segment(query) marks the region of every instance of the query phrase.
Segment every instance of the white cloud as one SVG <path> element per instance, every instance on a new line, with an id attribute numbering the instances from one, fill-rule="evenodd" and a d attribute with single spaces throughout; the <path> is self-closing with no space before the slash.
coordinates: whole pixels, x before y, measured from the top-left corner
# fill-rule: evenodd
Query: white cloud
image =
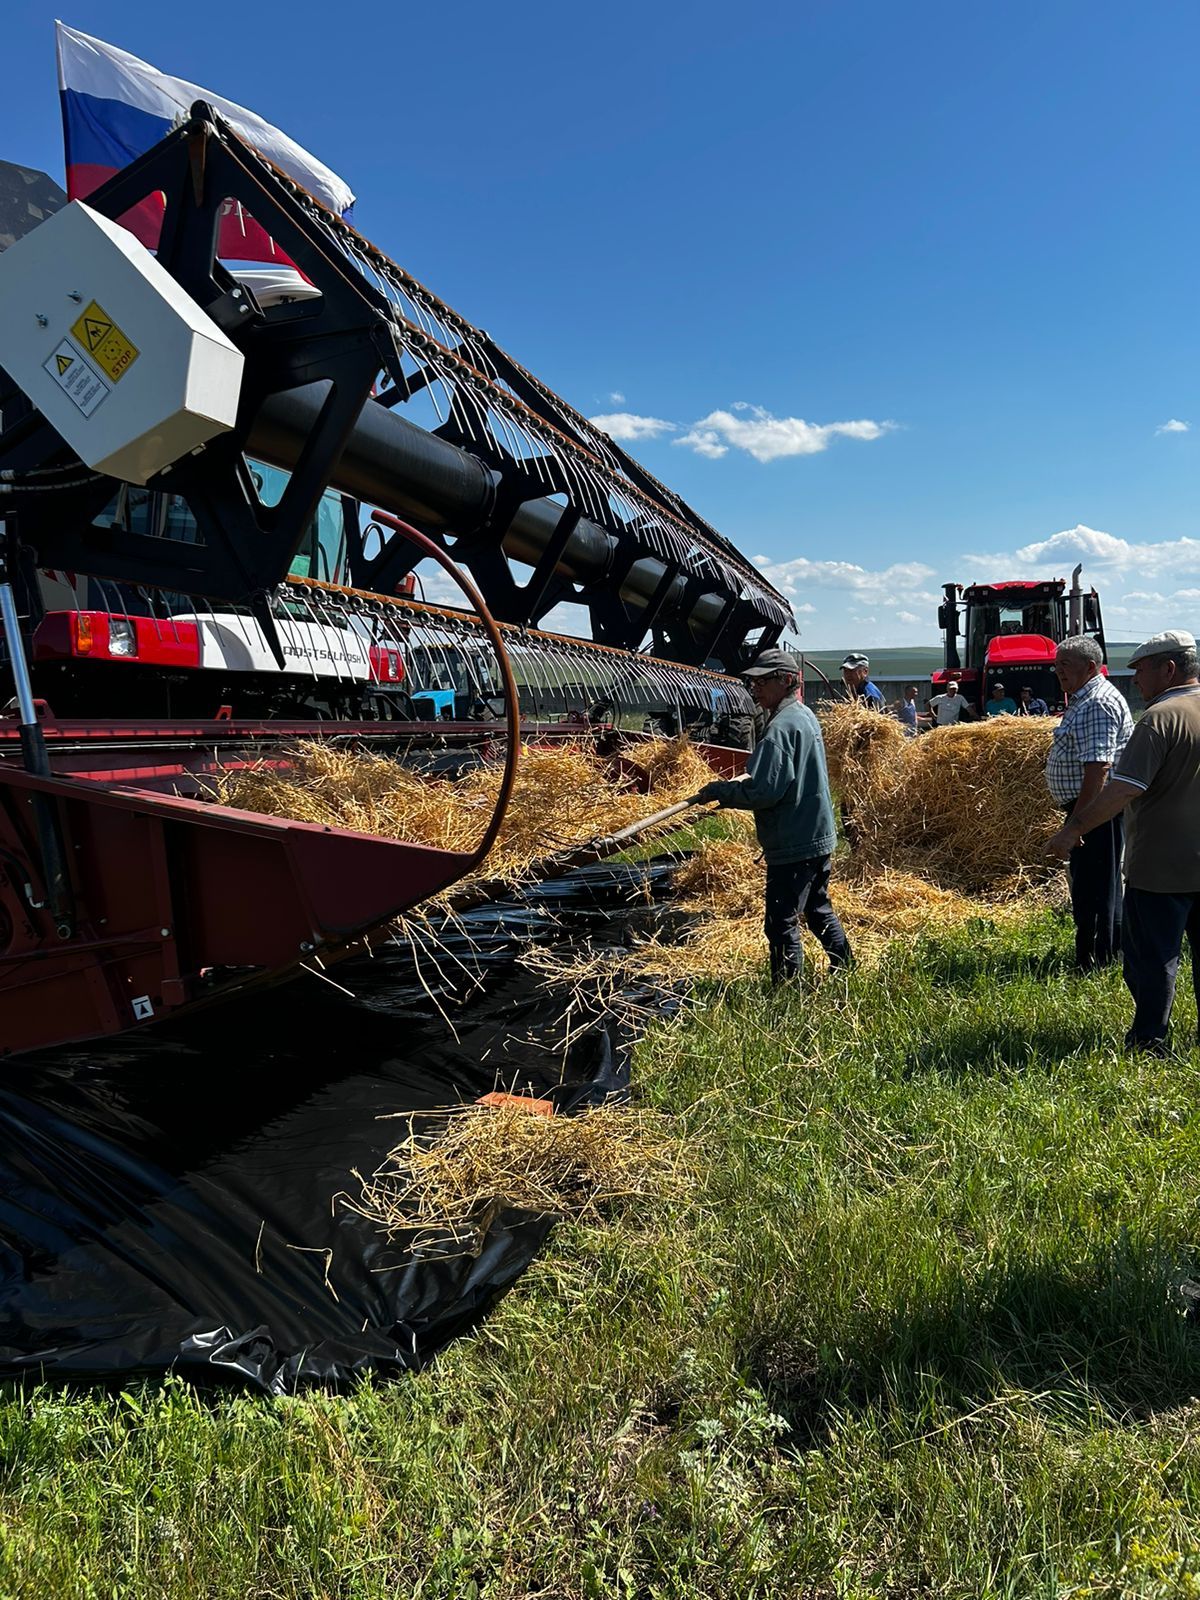
<path id="1" fill-rule="evenodd" d="M 626 401 L 626 395 L 618 391 L 611 391 L 608 396 L 609 402 L 615 405 L 624 405 Z"/>
<path id="2" fill-rule="evenodd" d="M 910 626 L 928 625 L 928 618 L 923 618 L 907 610 L 901 610 L 895 614 L 895 620 L 903 624 Z"/>
<path id="3" fill-rule="evenodd" d="M 1083 586 L 1098 588 L 1109 638 L 1138 638 L 1171 626 L 1196 629 L 1200 621 L 1200 539 L 1183 536 L 1173 539 L 1136 540 L 1079 524 L 1004 553 L 968 554 L 959 565 L 962 582 L 993 579 L 1067 577 L 1076 563 L 1083 562 Z"/>
<path id="4" fill-rule="evenodd" d="M 1034 542 L 1020 547 L 1016 553 L 1018 560 L 1028 563 L 1039 563 L 1087 558 L 1099 562 L 1122 563 L 1129 558 L 1132 549 L 1127 540 L 1078 523 L 1074 528 L 1060 531 L 1044 541 Z"/>
<path id="5" fill-rule="evenodd" d="M 795 417 L 775 417 L 763 407 L 736 400 L 730 410 L 716 410 L 688 426 L 665 419 L 621 410 L 591 417 L 592 424 L 619 442 L 633 443 L 676 431 L 680 436 L 672 442 L 710 459 L 721 459 L 732 449 L 743 451 L 762 464 L 782 458 L 811 455 L 825 451 L 836 436 L 866 441 L 876 440 L 897 426 L 893 422 L 864 419 L 817 424 Z M 624 404 L 624 395 L 614 390 L 609 397 L 614 405 Z"/>
<path id="6" fill-rule="evenodd" d="M 810 603 L 804 603 L 795 605 L 791 608 L 796 615 L 809 614 L 815 614 L 818 608 Z"/>
<path id="7" fill-rule="evenodd" d="M 700 420 L 674 442 L 712 460 L 726 455 L 731 447 L 743 450 L 762 464 L 785 457 L 809 455 L 825 451 L 833 438 L 840 436 L 869 441 L 877 439 L 895 427 L 894 423 L 864 419 L 824 424 L 813 424 L 796 417 L 777 418 L 763 408 L 739 401 L 734 403 L 733 410 L 716 410 Z"/>
<path id="8" fill-rule="evenodd" d="M 1150 591 L 1130 590 L 1125 593 L 1124 598 L 1126 602 L 1139 602 L 1160 605 L 1170 605 L 1179 602 L 1193 604 L 1200 602 L 1200 587 L 1185 588 L 1173 589 L 1170 595 Z"/>
<path id="9" fill-rule="evenodd" d="M 885 569 L 873 571 L 851 563 L 798 557 L 788 561 L 772 562 L 762 557 L 755 557 L 755 562 L 765 577 L 786 594 L 793 595 L 812 588 L 839 589 L 864 596 L 870 601 L 894 598 L 898 596 L 923 603 L 926 597 L 918 592 L 933 574 L 933 569 L 918 563 L 896 563 Z"/>
<path id="10" fill-rule="evenodd" d="M 418 597 L 433 605 L 457 607 L 466 607 L 469 603 L 464 593 L 441 567 L 430 561 L 424 561 L 417 566 L 415 570 L 418 581 Z"/>
<path id="11" fill-rule="evenodd" d="M 1079 524 L 1049 537 L 1000 554 L 968 554 L 961 565 L 975 569 L 967 577 L 1001 577 L 1015 573 L 1035 577 L 1066 575 L 1064 570 L 1081 561 L 1089 572 L 1094 567 L 1129 573 L 1134 580 L 1159 577 L 1179 572 L 1200 574 L 1200 540 L 1184 536 L 1173 540 L 1139 542 Z"/>
<path id="12" fill-rule="evenodd" d="M 1190 431 L 1190 423 L 1179 419 L 1172 418 L 1163 424 L 1157 427 L 1155 431 L 1156 435 L 1186 433 Z"/>
<path id="13" fill-rule="evenodd" d="M 537 624 L 538 628 L 546 631 L 562 633 L 589 640 L 592 636 L 591 631 L 590 614 L 585 606 L 571 602 L 562 602 L 551 609 Z"/>
<path id="14" fill-rule="evenodd" d="M 595 416 L 589 419 L 591 423 L 616 441 L 629 442 L 655 438 L 666 432 L 675 431 L 678 425 L 667 420 L 625 412 L 616 412 Z"/>
<path id="15" fill-rule="evenodd" d="M 699 455 L 712 459 L 719 459 L 728 453 L 728 445 L 721 442 L 721 437 L 715 430 L 701 427 L 697 425 L 679 439 L 672 442 L 676 445 L 686 445 Z"/>

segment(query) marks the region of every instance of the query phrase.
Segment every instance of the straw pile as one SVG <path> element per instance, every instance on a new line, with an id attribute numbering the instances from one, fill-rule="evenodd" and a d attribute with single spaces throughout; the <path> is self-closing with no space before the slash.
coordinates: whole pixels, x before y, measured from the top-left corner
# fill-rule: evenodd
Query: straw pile
<path id="1" fill-rule="evenodd" d="M 684 734 L 674 738 L 655 738 L 632 744 L 621 750 L 624 761 L 644 774 L 649 794 L 655 796 L 657 809 L 693 794 L 713 778 L 713 772 Z"/>
<path id="2" fill-rule="evenodd" d="M 1000 717 L 937 729 L 914 739 L 906 738 L 894 720 L 842 704 L 821 716 L 831 781 L 844 806 L 852 841 L 854 874 L 872 876 L 886 870 L 913 873 L 947 889 L 1004 898 L 1045 880 L 1057 869 L 1046 857 L 1046 844 L 1061 820 L 1047 793 L 1043 773 L 1054 724 L 1050 719 Z"/>
<path id="3" fill-rule="evenodd" d="M 386 838 L 466 852 L 477 846 L 495 806 L 501 779 L 500 768 L 487 763 L 453 781 L 427 779 L 388 758 L 321 741 L 306 741 L 287 751 L 285 766 L 262 761 L 239 771 L 224 772 L 214 779 L 212 798 L 229 807 L 374 834 Z M 603 762 L 582 745 L 568 743 L 545 748 L 531 746 L 522 751 L 517 780 L 499 839 L 484 866 L 489 877 L 515 881 L 547 854 L 606 835 L 690 795 L 713 775 L 685 738 L 652 740 L 632 747 L 627 756 L 646 773 L 650 792 L 644 795 L 611 782 Z"/>
<path id="4" fill-rule="evenodd" d="M 830 894 L 859 962 L 876 962 L 893 940 L 965 925 L 977 919 L 1000 923 L 1022 914 L 1032 889 L 1042 896 L 1056 867 L 1045 859 L 1045 843 L 1058 821 L 1044 786 L 1044 764 L 1053 726 L 1051 720 L 1001 718 L 939 730 L 910 740 L 893 719 L 841 705 L 822 717 L 831 780 L 846 809 L 854 848 L 836 860 Z M 679 940 L 652 939 L 607 959 L 624 980 L 640 975 L 675 982 L 706 978 L 728 981 L 760 969 L 766 953 L 762 927 L 765 875 L 748 813 L 724 812 L 727 838 L 703 841 L 674 876 L 678 905 L 692 920 Z M 598 958 L 540 950 L 529 957 L 548 979 L 570 982 L 586 970 L 594 978 Z M 808 954 L 823 960 L 811 939 L 806 939 Z"/>
<path id="5" fill-rule="evenodd" d="M 765 870 L 759 860 L 759 852 L 749 837 L 735 837 L 702 841 L 694 853 L 681 864 L 674 877 L 674 890 L 685 908 L 709 910 L 725 918 L 758 917 L 761 921 Z"/>
<path id="6" fill-rule="evenodd" d="M 908 740 L 894 719 L 839 705 L 822 717 L 832 783 L 847 810 L 854 850 L 835 869 L 832 896 L 860 959 L 871 960 L 895 937 L 1005 915 L 1015 896 L 1044 883 L 1053 871 L 1043 849 L 1058 820 L 1044 789 L 1044 762 L 1053 724 L 1047 719 L 998 719 L 937 730 Z M 479 842 L 495 803 L 501 775 L 495 766 L 480 766 L 453 782 L 427 779 L 389 759 L 317 740 L 293 748 L 284 767 L 263 762 L 219 777 L 213 797 L 225 805 L 467 852 Z M 547 855 L 615 831 L 697 791 L 712 774 L 686 739 L 658 739 L 632 747 L 623 755 L 646 774 L 648 794 L 617 784 L 592 750 L 578 743 L 524 750 L 501 838 L 481 870 L 490 878 L 516 882 Z M 678 902 L 694 921 L 679 943 L 652 939 L 617 959 L 614 970 L 676 980 L 707 976 L 725 980 L 743 975 L 763 962 L 763 873 L 748 813 L 724 813 L 728 837 L 704 842 L 676 875 Z M 547 976 L 572 977 L 575 968 L 552 952 L 538 952 Z"/>
<path id="7" fill-rule="evenodd" d="M 890 716 L 861 710 L 856 703 L 841 702 L 821 712 L 820 719 L 831 786 L 846 805 L 857 807 L 869 791 L 887 783 L 889 774 L 897 773 L 907 754 L 907 747 L 921 742 L 907 738 L 897 720 Z"/>
<path id="8" fill-rule="evenodd" d="M 693 919 L 681 939 L 671 942 L 655 938 L 639 945 L 623 959 L 629 976 L 637 974 L 677 981 L 705 978 L 728 981 L 748 974 L 762 965 L 766 952 L 762 926 L 766 874 L 756 846 L 745 836 L 702 841 L 674 876 L 679 907 Z M 963 894 L 937 885 L 918 875 L 886 869 L 872 876 L 847 880 L 834 871 L 830 898 L 845 927 L 857 960 L 868 964 L 879 959 L 893 939 L 964 925 L 979 918 L 1000 922 L 1019 914 L 1015 900 L 1004 903 Z M 812 940 L 808 940 L 807 954 L 823 960 Z M 538 961 L 550 977 L 549 963 Z"/>
<path id="9" fill-rule="evenodd" d="M 434 1120 L 418 1128 L 417 1118 L 410 1116 L 407 1134 L 369 1178 L 355 1171 L 360 1193 L 338 1195 L 338 1201 L 376 1225 L 392 1241 L 401 1240 L 411 1248 L 441 1254 L 476 1253 L 491 1222 L 500 1211 L 514 1209 L 539 1215 L 595 1223 L 677 1194 L 689 1184 L 682 1141 L 672 1137 L 666 1119 L 646 1109 L 607 1103 L 571 1116 L 535 1116 L 518 1104 L 487 1105 L 474 1103 L 431 1114 Z"/>
<path id="10" fill-rule="evenodd" d="M 916 739 L 907 738 L 895 719 L 839 704 L 821 718 L 832 786 L 841 800 L 852 847 L 848 857 L 838 856 L 830 893 L 858 960 L 875 961 L 892 939 L 963 925 L 976 919 L 1004 921 L 1018 914 L 1018 897 L 1043 886 L 1059 868 L 1046 858 L 1046 843 L 1060 820 L 1045 788 L 1044 767 L 1054 725 L 1049 719 L 999 718 L 935 730 Z M 760 965 L 765 952 L 761 926 L 766 874 L 749 833 L 703 843 L 677 873 L 675 883 L 681 906 L 696 919 L 679 944 L 648 943 L 637 950 L 638 966 L 647 973 L 669 978 L 735 978 Z"/>

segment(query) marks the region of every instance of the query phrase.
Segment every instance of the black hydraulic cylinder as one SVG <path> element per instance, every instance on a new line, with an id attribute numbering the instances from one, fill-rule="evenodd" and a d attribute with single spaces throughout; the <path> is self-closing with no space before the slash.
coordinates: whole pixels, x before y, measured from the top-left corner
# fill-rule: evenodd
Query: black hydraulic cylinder
<path id="1" fill-rule="evenodd" d="M 333 475 L 334 488 L 434 531 L 470 535 L 485 523 L 496 501 L 497 475 L 467 451 L 432 434 L 373 401 L 366 402 Z M 329 388 L 324 381 L 270 396 L 256 419 L 247 444 L 248 453 L 287 470 L 294 464 L 314 424 Z M 555 568 L 573 584 L 601 584 L 612 565 L 620 544 L 618 538 L 587 518 L 580 518 Z M 564 508 L 556 501 L 541 499 L 521 504 L 503 535 L 503 550 L 509 558 L 534 566 L 556 530 Z M 619 586 L 621 600 L 644 608 L 655 597 L 666 569 L 664 561 L 649 555 L 634 563 Z M 721 619 L 728 597 L 717 593 L 702 593 L 694 600 L 685 621 L 697 638 L 712 630 Z M 678 611 L 686 596 L 686 578 L 677 576 L 665 594 L 663 612 Z"/>

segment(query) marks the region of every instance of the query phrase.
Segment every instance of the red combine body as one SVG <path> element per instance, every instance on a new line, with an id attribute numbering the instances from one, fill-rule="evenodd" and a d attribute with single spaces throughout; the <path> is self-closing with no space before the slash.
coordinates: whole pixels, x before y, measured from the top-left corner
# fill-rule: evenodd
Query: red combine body
<path id="1" fill-rule="evenodd" d="M 1012 581 L 964 586 L 948 583 L 944 587 L 945 598 L 938 611 L 938 622 L 944 633 L 944 666 L 930 676 L 934 692 L 941 693 L 950 680 L 958 681 L 961 692 L 981 713 L 995 683 L 1000 682 L 1013 700 L 1025 685 L 1053 711 L 1062 709 L 1063 695 L 1053 670 L 1057 647 L 1066 638 L 1079 635 L 1094 637 L 1107 659 L 1099 597 L 1095 589 L 1083 590 L 1079 582 L 1081 566 L 1075 567 L 1069 591 L 1065 579 Z"/>

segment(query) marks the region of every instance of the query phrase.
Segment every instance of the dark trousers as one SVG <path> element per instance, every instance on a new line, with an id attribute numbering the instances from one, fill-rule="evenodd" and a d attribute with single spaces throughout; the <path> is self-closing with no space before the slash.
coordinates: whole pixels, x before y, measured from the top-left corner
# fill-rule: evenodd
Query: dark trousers
<path id="1" fill-rule="evenodd" d="M 1085 969 L 1105 966 L 1117 960 L 1121 950 L 1123 899 L 1121 871 L 1123 843 L 1123 819 L 1119 815 L 1091 830 L 1070 853 L 1068 864 L 1072 909 L 1076 932 L 1076 964 Z"/>
<path id="2" fill-rule="evenodd" d="M 827 953 L 833 966 L 845 967 L 851 963 L 851 950 L 844 930 L 829 898 L 831 857 L 823 856 L 788 864 L 767 866 L 764 930 L 769 945 L 772 982 L 797 977 L 804 967 L 800 926 L 802 918 Z"/>
<path id="3" fill-rule="evenodd" d="M 1184 933 L 1189 940 L 1196 993 L 1200 998 L 1200 893 L 1179 894 L 1157 893 L 1128 886 L 1125 892 L 1124 977 L 1134 1001 L 1135 1014 L 1126 1038 L 1127 1046 L 1164 1052 L 1168 1044 L 1171 1014 Z"/>

